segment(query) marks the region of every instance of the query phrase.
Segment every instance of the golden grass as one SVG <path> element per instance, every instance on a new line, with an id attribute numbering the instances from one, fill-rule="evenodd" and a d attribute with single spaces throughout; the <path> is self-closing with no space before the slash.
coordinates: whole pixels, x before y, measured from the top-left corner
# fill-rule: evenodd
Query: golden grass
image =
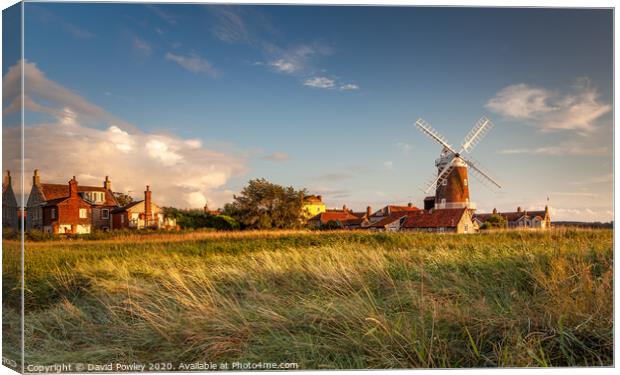
<path id="1" fill-rule="evenodd" d="M 26 252 L 29 311 L 26 318 L 28 363 L 120 361 L 125 362 L 233 361 L 296 362 L 306 369 L 513 366 L 611 365 L 613 360 L 612 267 L 612 231 L 599 230 L 559 230 L 546 232 L 504 232 L 470 236 L 414 234 L 274 232 L 169 234 L 158 241 L 150 235 L 137 243 L 119 240 L 28 243 Z"/>

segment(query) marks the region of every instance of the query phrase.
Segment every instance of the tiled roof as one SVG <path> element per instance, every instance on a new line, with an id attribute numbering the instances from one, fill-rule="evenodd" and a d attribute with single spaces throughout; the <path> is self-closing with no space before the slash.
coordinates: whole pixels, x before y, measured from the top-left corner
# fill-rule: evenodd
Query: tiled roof
<path id="1" fill-rule="evenodd" d="M 406 211 L 406 212 L 417 211 L 420 209 L 414 206 L 403 206 L 393 205 L 389 205 L 388 208 L 390 213 Z"/>
<path id="2" fill-rule="evenodd" d="M 370 228 L 384 228 L 385 226 L 397 221 L 406 216 L 408 216 L 408 212 L 396 212 L 368 226 Z"/>
<path id="3" fill-rule="evenodd" d="M 547 212 L 543 211 L 534 211 L 500 212 L 496 213 L 506 220 L 506 221 L 511 222 L 517 221 L 525 216 L 532 218 L 539 216 L 539 217 L 544 218 Z M 475 214 L 474 218 L 480 220 L 478 221 L 485 222 L 488 218 L 494 214 L 488 213 L 484 213 L 482 214 Z"/>
<path id="4" fill-rule="evenodd" d="M 303 198 L 304 203 L 322 203 L 322 199 L 315 195 L 308 195 Z"/>
<path id="5" fill-rule="evenodd" d="M 352 214 L 348 211 L 337 211 L 327 211 L 316 215 L 309 220 L 319 220 L 323 224 L 327 223 L 331 221 L 341 222 L 342 223 L 349 220 L 358 220 L 359 218 Z"/>
<path id="6" fill-rule="evenodd" d="M 61 197 L 55 199 L 47 200 L 44 205 L 49 206 L 57 205 L 57 204 L 62 202 L 68 199 L 70 197 Z"/>
<path id="7" fill-rule="evenodd" d="M 43 194 L 45 200 L 47 201 L 60 198 L 67 197 L 69 196 L 69 188 L 68 184 L 60 184 L 40 183 L 39 186 L 40 190 Z M 118 204 L 110 191 L 102 187 L 86 186 L 78 185 L 78 192 L 96 191 L 105 193 L 105 199 L 102 205 L 113 206 L 117 206 Z"/>
<path id="8" fill-rule="evenodd" d="M 144 201 L 142 200 L 138 200 L 140 201 L 133 201 L 122 207 L 119 207 L 113 210 L 112 213 L 116 213 L 125 211 L 133 207 L 142 202 Z"/>
<path id="9" fill-rule="evenodd" d="M 414 212 L 410 212 L 407 214 L 408 218 L 405 221 L 402 227 L 405 228 L 427 228 L 450 227 L 456 227 L 463 216 L 465 214 L 466 208 L 459 208 L 457 209 L 436 209 L 428 211 L 420 210 Z"/>

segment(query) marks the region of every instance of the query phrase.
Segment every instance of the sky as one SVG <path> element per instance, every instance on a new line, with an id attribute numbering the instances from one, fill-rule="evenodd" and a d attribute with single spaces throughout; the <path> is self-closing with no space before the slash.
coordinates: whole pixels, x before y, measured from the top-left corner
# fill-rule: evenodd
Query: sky
<path id="1" fill-rule="evenodd" d="M 552 220 L 613 221 L 612 10 L 298 6 L 253 6 L 25 3 L 25 175 L 38 167 L 44 181 L 63 183 L 75 174 L 81 184 L 98 184 L 109 174 L 114 189 L 139 197 L 146 184 L 152 185 L 154 201 L 179 207 L 222 207 L 253 177 L 321 194 L 329 207 L 378 208 L 387 204 L 422 204 L 425 184 L 436 174 L 434 162 L 442 149 L 412 126 L 421 117 L 456 147 L 482 115 L 488 117 L 495 126 L 470 155 L 503 186 L 498 192 L 471 178 L 470 191 L 479 211 L 529 209 L 552 208 Z M 19 55 L 11 60 L 5 51 L 3 68 L 5 139 L 19 135 L 8 123 L 18 123 L 19 91 L 9 86 L 19 81 Z"/>

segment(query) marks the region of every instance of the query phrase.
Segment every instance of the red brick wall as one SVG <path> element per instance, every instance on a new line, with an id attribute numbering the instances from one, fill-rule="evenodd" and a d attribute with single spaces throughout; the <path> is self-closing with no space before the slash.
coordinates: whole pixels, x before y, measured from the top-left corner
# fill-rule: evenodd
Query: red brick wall
<path id="1" fill-rule="evenodd" d="M 74 197 L 71 197 L 64 201 L 59 203 L 55 206 L 48 207 L 44 207 L 43 212 L 43 225 L 49 226 L 50 225 L 87 225 L 91 224 L 91 208 L 89 204 L 85 202 L 78 196 Z M 79 208 L 83 208 L 87 209 L 87 218 L 79 218 Z M 56 218 L 52 220 L 51 213 L 51 209 L 56 209 Z"/>
<path id="2" fill-rule="evenodd" d="M 447 179 L 447 183 L 445 186 L 441 184 L 436 188 L 436 203 L 441 203 L 442 198 L 446 198 L 446 203 L 463 203 L 468 201 L 469 197 L 469 180 L 466 186 L 464 182 L 468 177 L 466 167 L 454 167 Z"/>

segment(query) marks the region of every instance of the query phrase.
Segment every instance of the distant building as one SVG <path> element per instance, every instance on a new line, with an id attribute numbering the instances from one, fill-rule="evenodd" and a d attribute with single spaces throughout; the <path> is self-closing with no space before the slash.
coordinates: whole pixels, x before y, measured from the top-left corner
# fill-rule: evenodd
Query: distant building
<path id="1" fill-rule="evenodd" d="M 216 209 L 217 210 L 210 210 L 208 206 L 208 204 L 205 204 L 203 208 L 204 212 L 204 213 L 215 216 L 219 215 L 222 213 L 221 211 Z"/>
<path id="2" fill-rule="evenodd" d="M 46 200 L 40 207 L 41 217 L 40 221 L 43 232 L 57 234 L 84 234 L 91 233 L 92 229 L 92 209 L 91 204 L 87 202 L 80 196 L 78 188 L 78 183 L 74 176 L 68 183 L 66 196 Z"/>
<path id="3" fill-rule="evenodd" d="M 16 199 L 12 186 L 12 178 L 9 170 L 7 174 L 3 181 L 2 190 L 2 228 L 10 228 L 15 230 L 19 230 L 19 206 Z"/>
<path id="4" fill-rule="evenodd" d="M 113 210 L 112 215 L 112 224 L 114 229 L 172 229 L 176 227 L 176 220 L 166 216 L 160 206 L 152 202 L 152 192 L 147 184 L 144 194 L 144 200 L 132 202 L 123 207 L 119 207 Z"/>
<path id="5" fill-rule="evenodd" d="M 474 215 L 474 219 L 479 226 L 481 226 L 493 215 L 499 215 L 506 220 L 506 227 L 511 228 L 550 229 L 551 227 L 551 220 L 548 206 L 545 206 L 545 209 L 541 211 L 527 211 L 518 206 L 516 212 L 499 212 L 494 208 L 492 213 L 482 213 Z"/>
<path id="6" fill-rule="evenodd" d="M 384 217 L 378 221 L 373 222 L 375 223 L 370 223 L 364 227 L 365 229 L 381 231 L 387 231 L 394 232 L 399 231 L 406 220 L 410 212 L 415 212 L 413 211 L 401 211 L 395 212 L 389 215 Z"/>
<path id="7" fill-rule="evenodd" d="M 444 209 L 421 210 L 413 212 L 408 212 L 406 217 L 399 230 L 406 231 L 428 232 L 449 233 L 475 233 L 476 229 L 472 219 L 472 210 L 467 208 L 442 208 Z"/>
<path id="8" fill-rule="evenodd" d="M 398 213 L 402 213 L 419 211 L 420 209 L 412 205 L 412 202 L 404 206 L 400 205 L 388 205 L 375 212 L 368 216 L 368 220 L 370 224 L 375 223 L 393 214 Z M 368 211 L 370 208 L 368 206 Z"/>
<path id="9" fill-rule="evenodd" d="M 26 206 L 26 230 L 40 230 L 55 234 L 60 233 L 89 233 L 93 230 L 109 230 L 111 226 L 111 212 L 118 204 L 111 190 L 111 183 L 107 175 L 101 187 L 91 186 L 79 186 L 75 176 L 66 184 L 41 183 L 39 171 L 35 170 L 33 175 L 32 186 Z"/>
<path id="10" fill-rule="evenodd" d="M 308 219 L 326 211 L 326 207 L 322 200 L 322 195 L 307 195 L 302 198 L 302 215 L 304 219 Z"/>
<path id="11" fill-rule="evenodd" d="M 359 228 L 363 219 L 353 214 L 351 211 L 347 210 L 345 205 L 344 210 L 329 210 L 320 213 L 314 216 L 307 221 L 308 227 L 313 228 L 319 228 L 331 222 L 335 222 L 339 226 L 344 229 L 354 229 Z"/>

